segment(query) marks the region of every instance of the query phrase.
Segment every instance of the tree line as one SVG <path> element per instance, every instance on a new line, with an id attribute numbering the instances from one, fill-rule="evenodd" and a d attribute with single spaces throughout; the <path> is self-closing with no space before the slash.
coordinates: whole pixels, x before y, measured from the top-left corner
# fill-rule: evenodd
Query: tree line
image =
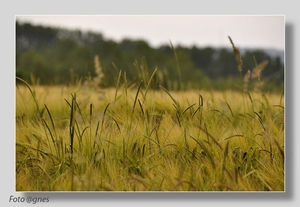
<path id="1" fill-rule="evenodd" d="M 210 88 L 223 89 L 236 87 L 234 83 L 241 81 L 248 71 L 256 67 L 262 62 L 267 61 L 268 63 L 261 72 L 261 76 L 260 80 L 265 81 L 265 88 L 269 90 L 282 90 L 284 78 L 284 64 L 282 58 L 278 56 L 272 56 L 263 50 L 244 50 L 241 55 L 243 62 L 243 74 L 239 73 L 236 58 L 236 54 L 228 41 L 229 48 L 219 48 L 205 47 L 201 48 L 196 46 L 188 47 L 178 46 L 174 47 L 171 43 L 156 48 L 150 47 L 148 43 L 144 40 L 123 39 L 122 41 L 118 42 L 105 38 L 101 33 L 87 32 L 50 27 L 36 26 L 27 23 L 23 24 L 16 22 L 16 76 L 17 76 L 29 82 L 33 79 L 38 80 L 40 84 L 52 85 L 53 84 L 69 84 L 76 80 L 84 81 L 88 79 L 98 78 L 101 72 L 101 81 L 99 81 L 99 86 L 104 87 L 115 87 L 117 79 L 121 73 L 126 76 L 126 81 L 131 84 L 139 83 L 145 76 L 149 77 L 154 74 L 151 87 L 155 89 L 160 85 L 169 89 Z M 99 66 L 101 70 L 99 73 Z"/>

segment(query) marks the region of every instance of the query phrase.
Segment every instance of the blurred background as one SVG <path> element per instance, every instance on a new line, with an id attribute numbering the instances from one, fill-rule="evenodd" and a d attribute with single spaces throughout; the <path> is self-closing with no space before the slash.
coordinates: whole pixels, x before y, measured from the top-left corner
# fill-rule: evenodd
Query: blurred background
<path id="1" fill-rule="evenodd" d="M 285 44 L 284 35 L 285 21 L 284 16 L 133 16 L 107 16 L 16 16 L 16 75 L 30 83 L 46 85 L 67 85 L 82 82 L 97 80 L 97 85 L 102 88 L 115 87 L 119 72 L 126 73 L 128 84 L 133 85 L 139 83 L 145 76 L 149 76 L 156 70 L 151 88 L 157 89 L 159 84 L 170 90 L 193 89 L 214 89 L 218 90 L 237 89 L 258 90 L 282 92 L 284 87 L 284 52 Z M 228 36 L 232 38 L 235 46 L 239 49 L 243 63 L 243 71 L 239 73 L 236 55 L 230 42 Z M 247 84 L 246 89 L 243 82 L 249 71 L 253 74 Z M 254 73 L 259 67 L 261 73 L 259 77 Z"/>

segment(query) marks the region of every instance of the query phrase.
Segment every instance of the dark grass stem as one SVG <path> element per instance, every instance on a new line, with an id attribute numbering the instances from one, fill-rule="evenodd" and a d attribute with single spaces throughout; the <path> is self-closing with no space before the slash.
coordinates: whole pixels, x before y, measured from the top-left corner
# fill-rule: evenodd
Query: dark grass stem
<path id="1" fill-rule="evenodd" d="M 32 90 L 30 85 L 24 80 L 22 78 L 16 77 L 16 79 L 20 81 L 25 84 L 25 85 L 29 90 L 31 95 L 32 95 L 34 102 L 36 106 L 37 112 L 38 113 L 40 118 L 42 118 L 43 113 L 44 112 L 40 110 L 38 102 L 36 98 L 36 95 L 34 90 Z"/>
<path id="2" fill-rule="evenodd" d="M 181 73 L 181 72 L 180 68 L 177 54 L 176 50 L 173 45 L 171 41 L 170 42 L 171 48 L 172 48 L 176 63 L 177 70 L 179 78 L 179 90 L 182 90 L 183 88 Z"/>

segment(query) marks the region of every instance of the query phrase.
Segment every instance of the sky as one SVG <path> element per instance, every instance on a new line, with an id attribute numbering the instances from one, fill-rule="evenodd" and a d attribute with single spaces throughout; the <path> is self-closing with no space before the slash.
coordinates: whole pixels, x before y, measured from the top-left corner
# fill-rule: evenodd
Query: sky
<path id="1" fill-rule="evenodd" d="M 229 35 L 237 47 L 249 48 L 274 49 L 285 50 L 285 15 L 203 15 L 100 15 L 96 16 L 92 15 L 65 15 L 61 16 L 57 15 L 24 15 L 16 15 L 15 18 L 17 22 L 28 22 L 34 25 L 40 25 L 85 31 L 100 32 L 105 38 L 120 41 L 125 38 L 136 39 L 142 39 L 146 41 L 153 47 L 157 47 L 163 44 L 170 44 L 170 40 L 174 46 L 180 45 L 189 47 L 194 45 L 200 47 L 204 47 L 208 46 L 215 47 L 231 47 L 228 37 Z"/>

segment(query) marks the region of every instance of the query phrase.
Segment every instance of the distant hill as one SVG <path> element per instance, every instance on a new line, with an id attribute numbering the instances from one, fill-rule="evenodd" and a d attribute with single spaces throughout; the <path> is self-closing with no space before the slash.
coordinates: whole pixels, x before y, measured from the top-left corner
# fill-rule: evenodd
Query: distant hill
<path id="1" fill-rule="evenodd" d="M 284 64 L 284 52 L 283 50 L 273 49 L 272 48 L 268 49 L 261 49 L 245 48 L 241 48 L 240 50 L 241 54 L 243 54 L 247 51 L 250 51 L 259 50 L 263 51 L 268 54 L 271 58 L 275 58 L 279 57 L 282 63 L 283 62 Z"/>
<path id="2" fill-rule="evenodd" d="M 272 58 L 279 57 L 280 57 L 282 63 L 283 61 L 284 63 L 284 51 L 280 50 L 272 49 L 268 49 L 266 50 L 265 50 L 267 54 L 269 54 Z"/>

